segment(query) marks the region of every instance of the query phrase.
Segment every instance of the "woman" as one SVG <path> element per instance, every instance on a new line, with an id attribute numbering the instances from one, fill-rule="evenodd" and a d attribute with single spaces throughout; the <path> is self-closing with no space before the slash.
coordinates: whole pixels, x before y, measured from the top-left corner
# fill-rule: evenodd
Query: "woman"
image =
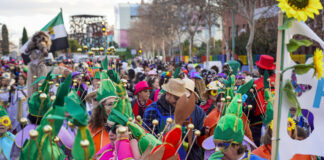
<path id="1" fill-rule="evenodd" d="M 27 117 L 28 113 L 27 112 L 28 105 L 27 104 L 27 94 L 26 81 L 26 77 L 22 74 L 21 73 L 18 77 L 18 83 L 14 93 L 13 92 L 11 104 L 9 108 L 8 109 L 9 115 L 12 120 L 12 131 L 17 132 L 21 130 L 21 127 L 19 122 L 22 117 Z"/>
<path id="2" fill-rule="evenodd" d="M 95 146 L 95 151 L 98 152 L 101 148 L 105 146 L 110 142 L 109 137 L 109 133 L 107 129 L 106 128 L 107 124 L 106 123 L 112 107 L 114 103 L 117 96 L 115 92 L 116 91 L 113 82 L 110 80 L 106 79 L 101 82 L 100 85 L 99 89 L 97 93 L 96 100 L 98 103 L 98 105 L 94 107 L 92 114 L 88 123 L 89 127 Z"/>
<path id="3" fill-rule="evenodd" d="M 141 81 L 135 85 L 135 91 L 134 95 L 136 95 L 136 98 L 131 102 L 132 106 L 134 115 L 136 118 L 139 114 L 142 118 L 144 113 L 144 112 L 147 106 L 148 106 L 153 102 L 149 99 L 151 87 L 150 88 L 146 81 Z"/>
<path id="4" fill-rule="evenodd" d="M 153 78 L 149 78 L 148 83 L 148 84 L 152 89 L 152 91 L 150 95 L 150 100 L 154 101 L 155 102 L 158 98 L 159 93 L 160 89 L 159 80 L 157 77 L 151 77 Z"/>
<path id="5" fill-rule="evenodd" d="M 207 89 L 205 93 L 205 98 L 208 100 L 200 106 L 202 107 L 200 108 L 204 109 L 204 110 L 207 116 L 217 105 L 217 104 L 221 102 L 221 97 L 222 99 L 224 97 L 224 93 L 218 92 L 222 90 L 223 85 L 218 81 L 214 81 L 210 83 L 209 83 L 207 87 Z"/>

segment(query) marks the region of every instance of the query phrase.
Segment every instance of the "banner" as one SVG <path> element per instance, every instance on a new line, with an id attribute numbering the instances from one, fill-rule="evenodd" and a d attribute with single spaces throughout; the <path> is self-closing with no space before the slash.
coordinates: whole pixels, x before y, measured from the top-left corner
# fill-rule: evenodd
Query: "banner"
<path id="1" fill-rule="evenodd" d="M 310 135 L 306 139 L 302 140 L 295 140 L 290 137 L 287 132 L 287 123 L 289 111 L 290 105 L 288 99 L 284 91 L 280 95 L 282 99 L 280 122 L 279 147 L 279 159 L 284 160 L 291 159 L 297 152 L 298 154 L 311 155 L 324 156 L 324 115 L 324 78 L 318 81 L 316 77 L 317 76 L 313 77 L 314 69 L 311 69 L 308 73 L 301 75 L 296 75 L 297 87 L 299 84 L 310 85 L 311 89 L 303 91 L 296 97 L 302 109 L 306 109 L 312 113 L 314 118 L 313 121 L 314 129 Z M 323 50 L 324 47 L 324 43 L 305 23 L 294 21 L 291 28 L 290 28 L 285 31 L 285 39 L 284 60 L 283 64 L 284 68 L 292 66 L 296 64 L 290 56 L 286 46 L 289 42 L 290 38 L 297 34 L 305 36 L 319 43 Z M 282 83 L 286 83 L 286 81 L 290 81 L 292 76 L 292 70 L 289 70 L 283 74 L 283 78 Z M 313 62 L 313 58 L 309 58 L 305 64 L 309 64 Z"/>

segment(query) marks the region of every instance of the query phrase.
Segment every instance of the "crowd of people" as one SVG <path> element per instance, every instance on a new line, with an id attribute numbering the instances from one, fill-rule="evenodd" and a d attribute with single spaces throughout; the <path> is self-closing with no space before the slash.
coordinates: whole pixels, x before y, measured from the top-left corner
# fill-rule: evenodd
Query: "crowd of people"
<path id="1" fill-rule="evenodd" d="M 237 160 L 242 159 L 270 159 L 271 155 L 272 129 L 275 73 L 274 57 L 262 55 L 256 63 L 257 73 L 241 72 L 241 63 L 234 60 L 228 61 L 220 68 L 212 65 L 210 69 L 199 64 L 187 63 L 163 63 L 157 60 L 151 61 L 144 61 L 140 59 L 133 59 L 130 63 L 109 59 L 95 60 L 91 59 L 87 62 L 77 63 L 70 59 L 46 64 L 47 70 L 43 76 L 37 76 L 30 71 L 23 61 L 13 59 L 1 62 L 0 106 L 0 140 L 1 146 L 0 159 L 98 159 L 102 160 L 119 159 L 188 159 L 192 160 L 209 159 Z M 312 113 L 306 110 L 299 111 L 292 107 L 290 111 L 287 131 L 291 138 L 298 140 L 304 140 L 314 129 Z M 319 157 L 308 155 L 296 155 L 292 159 L 313 159 Z M 29 95 L 28 88 L 36 88 Z M 28 74 L 32 74 L 32 79 L 27 80 Z M 296 92 L 299 88 L 294 85 Z"/>

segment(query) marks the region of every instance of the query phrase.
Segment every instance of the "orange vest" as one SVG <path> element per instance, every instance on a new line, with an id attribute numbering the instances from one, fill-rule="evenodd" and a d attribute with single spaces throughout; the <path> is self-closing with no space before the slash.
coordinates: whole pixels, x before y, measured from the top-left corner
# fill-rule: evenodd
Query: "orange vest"
<path id="1" fill-rule="evenodd" d="M 110 143 L 109 134 L 104 128 L 105 127 L 102 127 L 95 130 L 90 129 L 91 134 L 94 142 L 95 148 L 95 153 L 96 153 L 103 147 Z"/>

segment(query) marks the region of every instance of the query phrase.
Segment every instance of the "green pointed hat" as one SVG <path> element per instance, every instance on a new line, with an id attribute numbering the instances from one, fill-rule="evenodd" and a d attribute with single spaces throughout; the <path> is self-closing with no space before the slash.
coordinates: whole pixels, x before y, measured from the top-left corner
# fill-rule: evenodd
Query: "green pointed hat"
<path id="1" fill-rule="evenodd" d="M 232 114 L 238 117 L 241 117 L 243 113 L 242 108 L 242 101 L 241 96 L 240 94 L 236 94 L 234 98 L 233 98 L 231 102 L 228 106 L 226 110 L 226 114 Z M 241 103 L 237 102 L 240 101 L 241 101 Z"/>
<path id="2" fill-rule="evenodd" d="M 71 90 L 69 94 L 65 97 L 64 102 L 65 100 L 65 107 L 69 114 L 71 115 L 72 119 L 72 123 L 76 126 L 78 126 L 78 130 L 76 135 L 75 138 L 72 150 L 72 155 L 76 160 L 91 159 L 92 157 L 95 153 L 94 143 L 91 135 L 89 130 L 87 126 L 88 116 L 86 109 L 80 98 L 75 90 Z M 89 145 L 86 149 L 82 149 L 81 142 L 87 141 Z"/>
<path id="3" fill-rule="evenodd" d="M 274 97 L 272 93 L 271 93 L 269 81 L 268 83 L 267 79 L 269 78 L 269 74 L 267 70 L 266 69 L 263 76 L 264 80 L 264 94 L 265 100 L 267 103 L 265 115 L 266 116 L 262 117 L 265 127 L 266 126 L 273 120 L 273 103 Z"/>
<path id="4" fill-rule="evenodd" d="M 71 90 L 69 94 L 64 98 L 65 104 L 65 106 L 64 106 L 67 112 L 71 115 L 73 122 L 76 126 L 85 126 L 87 125 L 88 115 L 86 111 L 86 109 L 80 98 L 75 90 Z"/>
<path id="5" fill-rule="evenodd" d="M 97 71 L 95 74 L 94 79 L 108 79 L 108 75 L 103 71 Z"/>
<path id="6" fill-rule="evenodd" d="M 227 114 L 224 116 L 222 116 L 217 125 L 214 132 L 214 140 L 215 142 L 226 141 L 231 141 L 237 143 L 242 143 L 244 136 L 243 122 L 241 118 L 233 114 Z"/>
<path id="7" fill-rule="evenodd" d="M 116 92 L 116 88 L 113 82 L 109 79 L 105 79 L 101 81 L 97 94 L 97 98 L 96 98 L 98 102 L 98 104 L 100 104 L 105 100 L 110 97 L 117 97 Z"/>
<path id="8" fill-rule="evenodd" d="M 32 94 L 28 101 L 29 110 L 29 114 L 36 117 L 43 117 L 43 115 L 47 112 L 51 105 L 49 95 L 48 95 L 50 87 L 49 83 L 51 76 L 52 69 L 47 75 L 40 88 L 40 90 Z"/>
<path id="9" fill-rule="evenodd" d="M 116 70 L 110 69 L 107 73 L 110 79 L 117 84 L 120 84 L 120 79 L 119 74 L 114 71 Z"/>
<path id="10" fill-rule="evenodd" d="M 230 66 L 232 70 L 232 74 L 237 75 L 238 72 L 241 66 L 239 62 L 234 60 L 231 60 L 226 63 L 229 64 L 229 66 Z"/>
<path id="11" fill-rule="evenodd" d="M 148 147 L 151 146 L 151 149 L 153 149 L 158 145 L 162 144 L 162 142 L 157 139 L 152 135 L 148 133 L 144 132 L 146 131 L 138 125 L 132 122 L 128 121 L 127 124 L 131 131 L 134 136 L 134 138 L 138 140 L 138 147 L 141 154 L 145 152 Z"/>

